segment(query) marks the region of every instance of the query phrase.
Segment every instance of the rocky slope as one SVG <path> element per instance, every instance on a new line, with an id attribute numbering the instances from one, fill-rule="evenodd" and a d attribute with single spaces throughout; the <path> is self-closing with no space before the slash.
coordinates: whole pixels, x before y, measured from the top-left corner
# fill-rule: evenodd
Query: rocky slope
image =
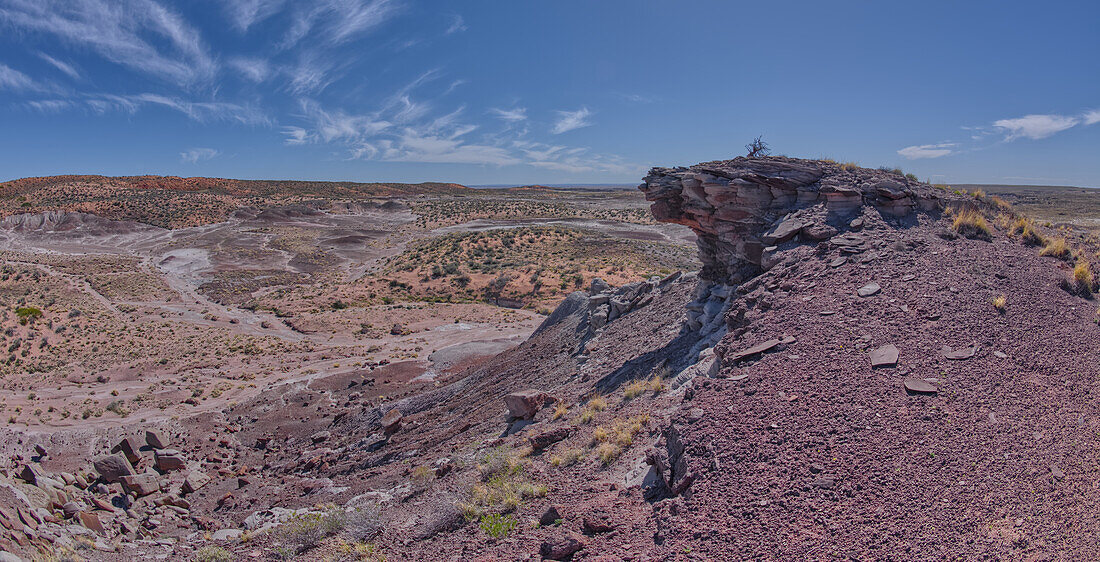
<path id="1" fill-rule="evenodd" d="M 481 363 L 456 366 L 433 381 L 386 393 L 374 389 L 404 376 L 401 364 L 269 390 L 220 414 L 159 427 L 176 452 L 134 451 L 135 481 L 113 482 L 109 452 L 124 439 L 144 436 L 139 427 L 80 436 L 27 435 L 9 444 L 14 453 L 0 495 L 1 547 L 22 553 L 72 546 L 87 558 L 126 559 L 142 556 L 187 559 L 219 553 L 232 558 L 439 560 L 1088 559 L 1097 538 L 1100 426 L 1095 399 L 1100 331 L 1091 291 L 1069 282 L 1071 263 L 1039 254 L 1012 225 L 1013 211 L 994 202 L 909 181 L 897 174 L 784 158 L 762 158 L 653 169 L 642 186 L 658 219 L 690 225 L 697 232 L 704 271 L 613 288 L 599 282 L 569 296 L 526 343 Z M 958 219 L 988 218 L 983 230 Z"/>

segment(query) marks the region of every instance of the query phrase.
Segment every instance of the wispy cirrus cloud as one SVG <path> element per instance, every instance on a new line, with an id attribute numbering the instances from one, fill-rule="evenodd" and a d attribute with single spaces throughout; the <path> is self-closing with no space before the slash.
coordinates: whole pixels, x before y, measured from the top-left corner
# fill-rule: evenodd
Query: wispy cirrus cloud
<path id="1" fill-rule="evenodd" d="M 394 0 L 321 0 L 308 7 L 300 6 L 293 12 L 292 22 L 281 43 L 281 48 L 288 49 L 297 45 L 307 37 L 312 37 L 317 41 L 330 45 L 337 45 L 355 38 L 379 26 L 401 11 L 402 6 Z"/>
<path id="2" fill-rule="evenodd" d="M 247 31 L 254 25 L 278 13 L 284 6 L 286 0 L 226 0 L 224 5 L 231 19 L 237 28 L 242 31 Z"/>
<path id="3" fill-rule="evenodd" d="M 1096 109 L 1085 112 L 1082 118 L 1085 125 L 1092 125 L 1100 122 L 1100 109 Z"/>
<path id="4" fill-rule="evenodd" d="M 444 34 L 449 35 L 465 31 L 468 29 L 462 16 L 455 14 L 452 18 L 451 22 Z"/>
<path id="5" fill-rule="evenodd" d="M 0 90 L 12 90 L 16 91 L 37 90 L 41 89 L 38 83 L 22 72 L 0 63 Z"/>
<path id="6" fill-rule="evenodd" d="M 524 138 L 528 129 L 511 126 L 528 120 L 527 108 L 515 107 L 509 109 L 491 108 L 486 112 L 509 124 L 505 128 L 487 132 L 468 119 L 464 107 L 442 112 L 435 109 L 443 95 L 428 101 L 420 100 L 420 91 L 439 77 L 439 70 L 432 70 L 423 74 L 384 100 L 377 110 L 364 113 L 352 113 L 337 109 L 326 109 L 316 100 L 302 100 L 301 108 L 302 125 L 283 126 L 286 145 L 299 145 L 315 143 L 336 144 L 345 146 L 349 159 L 500 166 L 527 165 L 537 168 L 575 173 L 598 172 L 623 173 L 642 173 L 643 168 L 614 155 L 595 154 L 587 148 L 535 142 Z"/>
<path id="7" fill-rule="evenodd" d="M 511 123 L 521 122 L 527 120 L 526 110 L 528 109 L 521 107 L 509 109 L 490 108 L 489 113 L 502 120 Z"/>
<path id="8" fill-rule="evenodd" d="M 80 80 L 82 75 L 70 64 L 55 58 L 45 53 L 40 52 L 39 55 L 42 59 L 66 75 L 75 80 Z"/>
<path id="9" fill-rule="evenodd" d="M 195 164 L 201 161 L 212 159 L 220 155 L 220 151 L 212 148 L 192 148 L 180 153 L 180 160 L 185 163 Z"/>
<path id="10" fill-rule="evenodd" d="M 252 82 L 259 83 L 264 81 L 271 75 L 272 71 L 270 63 L 266 60 L 262 58 L 238 57 L 234 57 L 227 61 L 228 65 L 239 72 L 243 76 Z"/>
<path id="11" fill-rule="evenodd" d="M 197 30 L 186 23 L 179 15 L 153 0 L 6 0 L 0 10 L 0 20 L 18 29 L 55 36 L 64 41 L 92 50 L 111 62 L 181 85 L 188 85 L 211 80 L 217 72 L 218 65 L 207 49 Z"/>
<path id="12" fill-rule="evenodd" d="M 906 147 L 897 151 L 897 154 L 911 160 L 937 158 L 949 155 L 953 153 L 953 149 L 957 146 L 957 143 L 939 143 L 941 144 L 918 145 Z"/>
<path id="13" fill-rule="evenodd" d="M 551 128 L 552 134 L 560 134 L 584 127 L 590 126 L 592 123 L 587 120 L 592 113 L 587 107 L 582 107 L 575 111 L 558 111 L 558 119 Z"/>

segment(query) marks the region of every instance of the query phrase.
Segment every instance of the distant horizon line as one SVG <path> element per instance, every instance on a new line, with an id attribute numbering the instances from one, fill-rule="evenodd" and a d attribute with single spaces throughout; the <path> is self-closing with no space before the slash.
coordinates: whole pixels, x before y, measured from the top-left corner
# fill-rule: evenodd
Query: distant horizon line
<path id="1" fill-rule="evenodd" d="M 0 184 L 33 178 L 47 178 L 67 176 L 97 176 L 107 178 L 162 177 L 174 177 L 186 179 L 200 178 L 207 179 L 219 179 L 239 181 L 308 182 L 379 184 L 405 184 L 410 185 L 430 183 L 441 184 L 453 184 L 475 189 L 500 189 L 538 186 L 552 188 L 607 188 L 628 190 L 636 188 L 641 182 L 580 182 L 558 183 L 522 182 L 479 184 L 469 184 L 458 181 L 440 180 L 423 180 L 419 181 L 395 180 L 315 179 L 291 178 L 245 178 L 199 175 L 188 176 L 169 174 L 150 174 L 152 173 L 111 175 L 100 173 L 60 173 L 50 175 L 28 176 L 0 180 Z M 1069 188 L 1082 189 L 1100 189 L 1100 186 L 1030 183 L 962 182 L 944 182 L 948 185 L 961 186 L 1036 187 Z"/>

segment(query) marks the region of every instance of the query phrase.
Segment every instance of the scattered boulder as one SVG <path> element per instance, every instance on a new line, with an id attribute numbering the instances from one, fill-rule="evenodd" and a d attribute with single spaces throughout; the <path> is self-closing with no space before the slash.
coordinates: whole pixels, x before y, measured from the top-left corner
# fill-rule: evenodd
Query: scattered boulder
<path id="1" fill-rule="evenodd" d="M 393 433 L 399 429 L 404 415 L 397 409 L 391 409 L 381 418 L 380 423 L 384 431 L 388 433 Z"/>
<path id="2" fill-rule="evenodd" d="M 76 516 L 82 509 L 81 505 L 74 501 L 70 501 L 63 505 L 62 510 L 66 518 L 72 518 Z"/>
<path id="3" fill-rule="evenodd" d="M 544 392 L 532 389 L 527 389 L 508 394 L 504 399 L 506 405 L 512 418 L 521 419 L 531 419 L 545 404 L 553 402 L 557 400 Z"/>
<path id="4" fill-rule="evenodd" d="M 607 533 L 613 531 L 617 526 L 615 519 L 609 511 L 602 509 L 598 509 L 583 517 L 582 526 L 585 533 L 590 534 L 598 534 Z"/>
<path id="5" fill-rule="evenodd" d="M 128 461 L 132 464 L 137 464 L 140 460 L 141 457 L 139 451 L 140 447 L 133 438 L 128 437 L 121 441 L 111 449 L 110 453 L 120 453 L 125 456 Z"/>
<path id="6" fill-rule="evenodd" d="M 106 531 L 99 518 L 95 513 L 87 511 L 80 511 L 77 515 L 78 519 L 83 526 L 101 535 L 106 535 Z"/>
<path id="7" fill-rule="evenodd" d="M 539 554 L 546 559 L 562 561 L 570 559 L 575 554 L 584 548 L 584 542 L 574 535 L 567 534 L 548 538 L 541 544 Z"/>
<path id="8" fill-rule="evenodd" d="M 156 468 L 163 472 L 168 472 L 174 470 L 180 470 L 185 468 L 185 461 L 182 455 L 179 451 L 172 449 L 156 450 L 154 459 Z"/>
<path id="9" fill-rule="evenodd" d="M 202 471 L 196 470 L 192 470 L 186 477 L 181 487 L 182 493 L 187 494 L 193 493 L 207 484 L 211 479 L 209 475 Z"/>
<path id="10" fill-rule="evenodd" d="M 542 526 L 547 526 L 555 524 L 558 521 L 562 519 L 561 515 L 555 506 L 550 505 L 540 514 L 539 523 Z"/>
<path id="11" fill-rule="evenodd" d="M 119 482 L 121 477 L 136 474 L 130 462 L 123 455 L 113 454 L 98 459 L 93 462 L 93 466 L 101 478 L 105 481 L 110 483 Z"/>
<path id="12" fill-rule="evenodd" d="M 145 496 L 156 492 L 161 489 L 155 474 L 143 473 L 134 475 L 124 476 L 120 479 L 123 489 L 126 493 L 135 495 L 139 497 Z"/>
<path id="13" fill-rule="evenodd" d="M 19 477 L 27 483 L 33 485 L 38 485 L 41 478 L 43 478 L 44 474 L 39 466 L 30 464 L 24 464 L 18 473 Z"/>
<path id="14" fill-rule="evenodd" d="M 568 437 L 573 433 L 573 429 L 568 426 L 562 426 L 530 437 L 529 440 L 533 449 L 538 450 L 544 449 Z"/>
<path id="15" fill-rule="evenodd" d="M 159 431 L 155 430 L 147 430 L 145 434 L 145 439 L 148 446 L 156 450 L 159 449 L 165 449 L 170 445 L 170 441 L 166 435 Z"/>

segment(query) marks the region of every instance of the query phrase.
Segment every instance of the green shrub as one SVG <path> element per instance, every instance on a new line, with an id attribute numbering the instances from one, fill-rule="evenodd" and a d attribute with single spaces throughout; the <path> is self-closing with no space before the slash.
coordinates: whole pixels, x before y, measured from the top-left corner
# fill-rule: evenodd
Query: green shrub
<path id="1" fill-rule="evenodd" d="M 515 518 L 510 515 L 493 514 L 483 517 L 480 524 L 481 529 L 491 536 L 498 539 L 504 537 L 517 526 L 517 522 Z"/>
<path id="2" fill-rule="evenodd" d="M 233 553 L 222 547 L 214 545 L 209 545 L 196 550 L 195 559 L 199 562 L 233 562 L 236 558 Z"/>

